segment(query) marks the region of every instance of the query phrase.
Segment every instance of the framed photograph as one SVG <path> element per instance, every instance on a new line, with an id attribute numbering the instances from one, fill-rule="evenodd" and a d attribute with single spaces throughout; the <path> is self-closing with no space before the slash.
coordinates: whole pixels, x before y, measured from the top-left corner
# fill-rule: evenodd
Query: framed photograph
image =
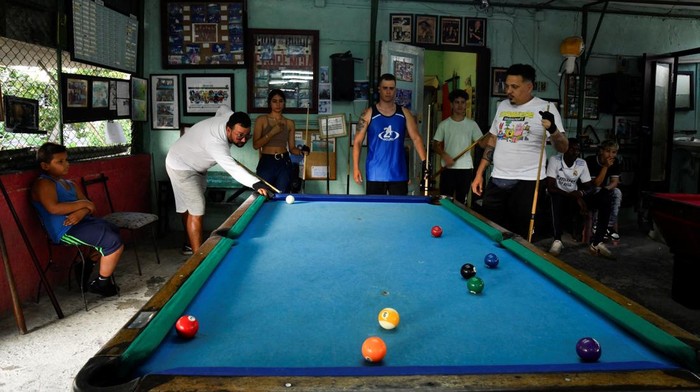
<path id="1" fill-rule="evenodd" d="M 459 46 L 461 45 L 462 29 L 462 18 L 458 17 L 442 16 L 440 18 L 440 45 Z"/>
<path id="2" fill-rule="evenodd" d="M 437 45 L 437 16 L 423 15 L 416 15 L 415 24 L 415 44 L 420 45 Z"/>
<path id="3" fill-rule="evenodd" d="M 492 70 L 491 82 L 492 86 L 491 91 L 491 96 L 503 97 L 507 96 L 505 89 L 505 85 L 506 75 L 507 68 L 493 67 Z"/>
<path id="4" fill-rule="evenodd" d="M 485 18 L 465 18 L 466 31 L 465 45 L 472 46 L 486 46 L 486 30 L 487 22 Z"/>
<path id="5" fill-rule="evenodd" d="M 357 122 L 352 122 L 351 125 L 351 132 L 350 145 L 352 146 L 354 142 L 355 137 L 357 132 Z M 364 147 L 368 146 L 367 145 L 367 138 L 366 136 L 363 140 L 362 145 Z"/>
<path id="6" fill-rule="evenodd" d="M 67 107 L 78 108 L 88 108 L 88 79 L 68 78 L 67 81 Z"/>
<path id="7" fill-rule="evenodd" d="M 245 67 L 245 33 L 247 28 L 246 7 L 246 0 L 216 1 L 208 1 L 197 0 L 183 1 L 161 0 L 162 52 L 163 68 L 229 68 Z"/>
<path id="8" fill-rule="evenodd" d="M 148 118 L 148 81 L 149 80 L 133 76 L 131 78 L 131 117 L 132 121 L 140 121 L 145 122 Z"/>
<path id="9" fill-rule="evenodd" d="M 152 122 L 151 126 L 153 130 L 176 130 L 180 129 L 179 112 L 179 77 L 176 73 L 172 75 L 150 75 L 151 93 L 151 116 Z"/>
<path id="10" fill-rule="evenodd" d="M 91 108 L 107 108 L 109 105 L 109 81 L 96 80 L 92 82 L 92 100 Z"/>
<path id="11" fill-rule="evenodd" d="M 619 144 L 627 144 L 636 142 L 639 136 L 640 117 L 636 116 L 613 116 L 613 128 L 614 136 Z"/>
<path id="12" fill-rule="evenodd" d="M 45 134 L 46 131 L 39 131 L 39 100 L 16 97 L 17 96 L 4 95 L 4 105 L 6 109 L 5 128 L 7 132 L 18 133 L 28 133 Z"/>
<path id="13" fill-rule="evenodd" d="M 329 138 L 335 138 L 345 136 L 347 132 L 345 125 L 345 114 L 338 114 L 336 115 L 318 116 L 318 120 L 320 135 L 320 137 L 324 139 Z"/>
<path id="14" fill-rule="evenodd" d="M 183 106 L 185 115 L 210 115 L 215 113 L 220 106 L 225 105 L 232 109 L 234 108 L 234 82 L 232 74 L 209 74 L 187 75 L 183 75 Z"/>
<path id="15" fill-rule="evenodd" d="M 412 42 L 413 14 L 390 14 L 390 41 L 394 42 L 411 44 Z"/>
<path id="16" fill-rule="evenodd" d="M 276 88 L 284 91 L 286 99 L 285 113 L 307 114 L 307 106 L 310 113 L 318 113 L 319 56 L 319 30 L 286 30 L 264 29 L 250 29 L 248 36 L 249 57 L 248 80 L 248 113 L 268 113 L 267 96 L 269 91 Z"/>

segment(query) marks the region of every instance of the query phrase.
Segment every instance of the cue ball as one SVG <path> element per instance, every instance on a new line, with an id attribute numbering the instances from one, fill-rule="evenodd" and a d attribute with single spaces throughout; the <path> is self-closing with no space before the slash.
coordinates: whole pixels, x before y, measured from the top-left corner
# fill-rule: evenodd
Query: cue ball
<path id="1" fill-rule="evenodd" d="M 295 199 L 293 195 L 290 195 L 286 196 L 285 200 L 287 204 L 293 204 L 295 201 Z"/>
<path id="2" fill-rule="evenodd" d="M 463 278 L 468 279 L 472 278 L 472 277 L 476 276 L 477 270 L 476 272 L 476 268 L 473 264 L 469 263 L 466 263 L 461 267 L 460 272 Z"/>
<path id="3" fill-rule="evenodd" d="M 487 268 L 495 268 L 499 265 L 499 260 L 498 256 L 493 253 L 488 253 L 485 257 L 484 261 Z"/>
<path id="4" fill-rule="evenodd" d="M 468 291 L 472 294 L 479 294 L 483 291 L 484 287 L 484 281 L 480 278 L 476 276 L 475 276 L 468 279 L 467 284 Z"/>
<path id="5" fill-rule="evenodd" d="M 440 237 L 443 233 L 443 231 L 441 227 L 439 226 L 433 226 L 431 230 L 431 233 L 433 237 Z"/>
<path id="6" fill-rule="evenodd" d="M 576 345 L 576 351 L 579 357 L 585 362 L 596 362 L 601 357 L 602 351 L 601 346 L 598 341 L 593 338 L 589 337 L 584 337 L 579 340 Z"/>
<path id="7" fill-rule="evenodd" d="M 378 362 L 382 361 L 386 354 L 387 349 L 385 342 L 380 338 L 375 336 L 371 336 L 365 340 L 362 346 L 362 354 L 365 360 L 369 362 Z"/>
<path id="8" fill-rule="evenodd" d="M 398 326 L 400 319 L 399 313 L 395 309 L 391 308 L 383 308 L 379 313 L 378 317 L 378 321 L 381 327 L 388 330 L 394 329 Z"/>
<path id="9" fill-rule="evenodd" d="M 196 334 L 198 330 L 199 326 L 198 322 L 194 316 L 188 315 L 184 315 L 178 319 L 175 325 L 176 330 L 179 336 L 183 338 L 189 339 L 193 338 Z"/>

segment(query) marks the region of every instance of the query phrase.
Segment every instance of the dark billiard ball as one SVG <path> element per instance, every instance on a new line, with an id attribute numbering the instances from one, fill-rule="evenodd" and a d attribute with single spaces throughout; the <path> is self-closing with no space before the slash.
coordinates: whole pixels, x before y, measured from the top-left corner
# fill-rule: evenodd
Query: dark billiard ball
<path id="1" fill-rule="evenodd" d="M 465 263 L 461 268 L 460 272 L 463 278 L 468 279 L 473 278 L 476 274 L 476 268 L 473 264 L 469 263 Z"/>
<path id="2" fill-rule="evenodd" d="M 198 322 L 194 316 L 188 315 L 184 315 L 178 319 L 175 325 L 175 328 L 179 336 L 186 339 L 190 339 L 194 337 L 198 330 L 199 326 Z"/>
<path id="3" fill-rule="evenodd" d="M 602 351 L 601 346 L 598 341 L 593 338 L 589 337 L 584 337 L 579 340 L 576 345 L 576 351 L 579 357 L 585 362 L 596 362 L 601 357 Z"/>
<path id="4" fill-rule="evenodd" d="M 493 253 L 488 253 L 485 257 L 484 261 L 487 268 L 495 268 L 499 265 L 499 260 L 498 256 Z"/>
<path id="5" fill-rule="evenodd" d="M 476 276 L 475 276 L 468 279 L 467 284 L 468 291 L 472 294 L 479 294 L 483 291 L 484 287 L 484 281 L 480 278 Z"/>
<path id="6" fill-rule="evenodd" d="M 439 226 L 433 226 L 431 230 L 431 232 L 432 236 L 436 237 L 440 237 L 443 233 L 443 231 L 441 227 Z"/>

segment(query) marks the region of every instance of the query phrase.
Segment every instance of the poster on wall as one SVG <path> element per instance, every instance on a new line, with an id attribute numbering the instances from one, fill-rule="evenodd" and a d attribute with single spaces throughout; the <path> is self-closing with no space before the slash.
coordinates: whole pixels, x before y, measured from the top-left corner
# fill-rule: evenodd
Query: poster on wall
<path id="1" fill-rule="evenodd" d="M 233 1 L 203 1 L 199 0 L 181 1 L 161 0 L 162 30 L 163 68 L 233 68 L 245 66 L 245 54 L 246 4 L 245 0 Z"/>
<path id="2" fill-rule="evenodd" d="M 180 129 L 179 118 L 179 75 L 151 75 L 151 104 L 152 130 L 159 130 Z"/>

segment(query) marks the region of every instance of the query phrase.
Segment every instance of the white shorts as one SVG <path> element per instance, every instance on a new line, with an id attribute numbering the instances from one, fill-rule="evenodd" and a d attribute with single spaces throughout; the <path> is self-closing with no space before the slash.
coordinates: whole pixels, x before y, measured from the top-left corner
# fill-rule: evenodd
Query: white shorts
<path id="1" fill-rule="evenodd" d="M 198 216 L 203 216 L 205 212 L 205 204 L 206 206 L 205 194 L 207 183 L 206 173 L 201 173 L 191 170 L 177 170 L 170 168 L 166 163 L 166 169 L 171 182 L 174 195 L 176 211 L 178 213 L 183 213 L 187 212 L 191 215 Z"/>

